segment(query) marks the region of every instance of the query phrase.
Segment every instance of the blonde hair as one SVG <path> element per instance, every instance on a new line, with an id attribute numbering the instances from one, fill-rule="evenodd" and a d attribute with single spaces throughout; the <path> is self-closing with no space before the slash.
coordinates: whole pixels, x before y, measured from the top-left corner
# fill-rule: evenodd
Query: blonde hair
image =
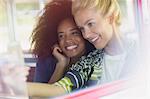
<path id="1" fill-rule="evenodd" d="M 121 13 L 119 5 L 117 1 L 118 0 L 73 0 L 72 7 L 72 13 L 73 15 L 79 11 L 81 9 L 92 9 L 90 8 L 94 9 L 93 8 L 98 11 L 101 11 L 102 15 L 105 16 L 111 16 L 113 13 L 114 20 L 115 18 L 115 23 L 118 25 L 120 25 L 121 15 Z"/>

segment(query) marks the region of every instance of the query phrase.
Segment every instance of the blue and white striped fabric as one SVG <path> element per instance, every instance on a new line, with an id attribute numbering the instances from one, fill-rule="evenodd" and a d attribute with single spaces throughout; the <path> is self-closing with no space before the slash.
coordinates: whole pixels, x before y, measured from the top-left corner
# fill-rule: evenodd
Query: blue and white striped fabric
<path id="1" fill-rule="evenodd" d="M 23 52 L 24 54 L 24 61 L 26 66 L 32 67 L 36 67 L 36 63 L 37 61 L 35 57 L 34 57 L 32 53 L 27 51 L 28 52 Z"/>

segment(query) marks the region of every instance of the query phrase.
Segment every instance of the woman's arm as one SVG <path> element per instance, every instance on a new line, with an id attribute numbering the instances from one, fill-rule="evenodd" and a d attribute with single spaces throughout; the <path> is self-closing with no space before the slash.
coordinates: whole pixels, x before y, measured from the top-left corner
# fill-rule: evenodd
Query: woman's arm
<path id="1" fill-rule="evenodd" d="M 88 80 L 90 74 L 92 70 L 91 68 L 96 65 L 100 65 L 101 66 L 103 54 L 103 51 L 97 50 L 91 53 L 86 57 L 82 59 L 78 62 L 68 71 L 64 77 L 65 78 L 63 78 L 54 84 L 47 84 L 35 83 L 37 84 L 33 83 L 28 83 L 28 91 L 30 96 L 39 96 L 43 97 L 54 96 L 62 95 L 68 92 L 70 92 L 75 89 L 79 89 L 83 87 L 86 83 Z M 56 86 L 57 83 L 58 86 Z"/>
<path id="2" fill-rule="evenodd" d="M 59 44 L 55 44 L 54 47 L 52 55 L 53 54 L 54 55 L 58 62 L 57 62 L 55 70 L 52 76 L 49 81 L 50 84 L 51 82 L 51 84 L 59 80 L 63 77 L 65 72 L 67 69 L 68 68 L 70 59 L 63 54 L 61 48 L 57 45 Z"/>
<path id="3" fill-rule="evenodd" d="M 48 83 L 50 83 L 51 84 L 56 82 L 62 78 L 67 68 L 63 67 L 65 66 L 61 66 L 62 64 L 61 63 L 57 63 L 56 66 L 55 70 L 51 78 Z"/>
<path id="4" fill-rule="evenodd" d="M 33 82 L 29 83 L 28 81 L 27 86 L 29 96 L 45 97 L 56 96 L 62 95 L 66 93 L 65 89 L 63 87 L 57 86 L 53 84 L 49 84 L 39 83 L 31 83 Z"/>

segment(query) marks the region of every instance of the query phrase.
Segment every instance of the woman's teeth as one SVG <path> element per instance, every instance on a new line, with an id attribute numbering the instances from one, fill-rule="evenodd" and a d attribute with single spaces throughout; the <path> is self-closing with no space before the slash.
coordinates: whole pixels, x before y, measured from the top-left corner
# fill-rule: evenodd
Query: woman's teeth
<path id="1" fill-rule="evenodd" d="M 98 36 L 94 38 L 90 41 L 95 42 L 99 37 Z"/>
<path id="2" fill-rule="evenodd" d="M 74 45 L 66 47 L 67 50 L 72 50 L 78 47 L 76 46 L 78 45 Z"/>

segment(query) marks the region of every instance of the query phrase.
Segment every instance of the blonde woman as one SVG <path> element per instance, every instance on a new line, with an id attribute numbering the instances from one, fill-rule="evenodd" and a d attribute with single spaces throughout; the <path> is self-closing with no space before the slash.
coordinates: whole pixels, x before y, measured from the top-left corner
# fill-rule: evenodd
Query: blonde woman
<path id="1" fill-rule="evenodd" d="M 121 23 L 121 13 L 119 5 L 117 1 L 118 0 L 93 0 L 95 1 L 89 0 L 77 0 L 73 2 L 72 11 L 76 23 L 80 30 L 81 30 L 83 37 L 93 44 L 97 50 L 102 49 L 104 50 L 104 56 L 101 67 L 102 67 L 102 75 L 100 81 L 102 83 L 109 82 L 115 80 L 117 80 L 128 75 L 133 72 L 132 71 L 133 65 L 135 65 L 132 57 L 136 55 L 134 52 L 135 42 L 132 40 L 124 36 L 119 29 L 119 27 Z"/>

